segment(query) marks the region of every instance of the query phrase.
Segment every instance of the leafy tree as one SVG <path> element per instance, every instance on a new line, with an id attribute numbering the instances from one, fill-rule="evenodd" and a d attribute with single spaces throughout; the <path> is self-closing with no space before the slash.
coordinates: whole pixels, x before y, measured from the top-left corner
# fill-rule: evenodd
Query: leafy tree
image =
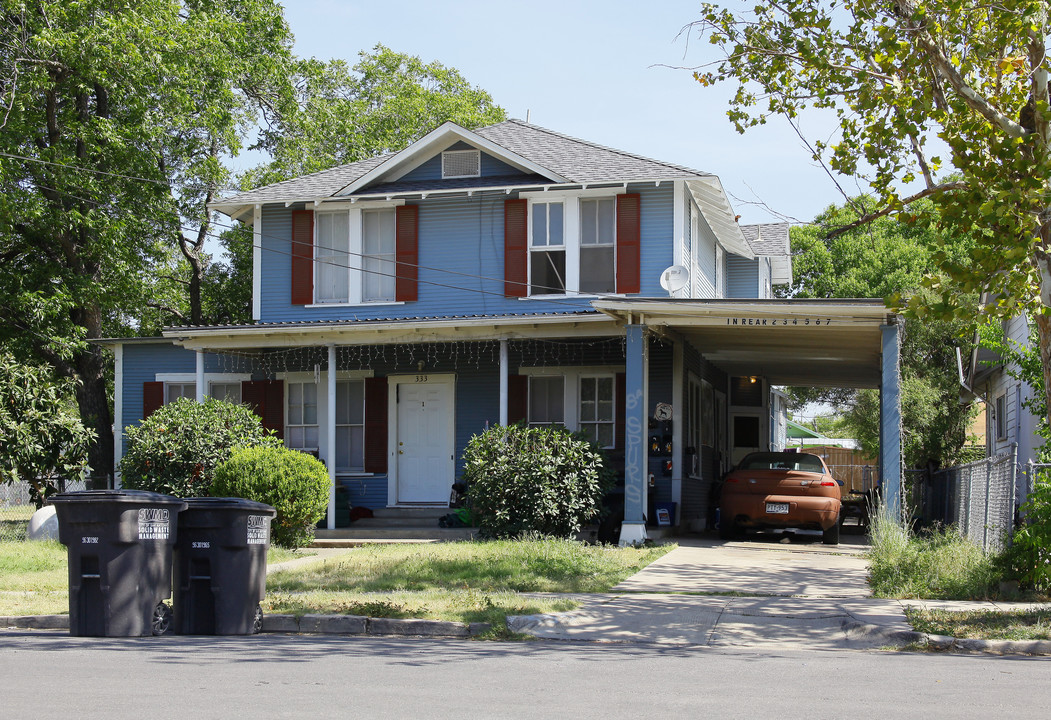
<path id="1" fill-rule="evenodd" d="M 61 479 L 78 478 L 83 472 L 92 435 L 82 424 L 77 413 L 72 379 L 56 379 L 51 369 L 44 366 L 21 365 L 9 352 L 0 352 L 0 434 L 0 483 L 23 481 L 30 484 L 32 501 L 40 508 L 46 498 L 57 490 Z"/>
<path id="2" fill-rule="evenodd" d="M 143 313 L 158 302 L 153 293 L 170 294 L 158 280 L 179 247 L 192 265 L 199 233 L 186 240 L 181 229 L 184 222 L 197 232 L 208 222 L 204 206 L 227 177 L 219 159 L 237 151 L 257 108 L 275 105 L 282 94 L 282 64 L 289 56 L 291 37 L 274 0 L 145 0 L 131 4 L 89 0 L 81 2 L 11 0 L 0 11 L 0 315 L 0 336 L 20 357 L 48 362 L 61 377 L 74 379 L 81 418 L 99 439 L 90 452 L 90 466 L 100 472 L 112 467 L 112 424 L 106 391 L 107 361 L 101 349 L 84 341 L 150 329 L 151 319 Z M 190 277 L 190 304 L 194 305 L 194 276 Z"/>
<path id="3" fill-rule="evenodd" d="M 849 207 L 830 207 L 810 226 L 792 228 L 793 284 L 780 292 L 786 296 L 816 298 L 888 297 L 901 292 L 915 292 L 927 298 L 931 292 L 921 287 L 924 275 L 936 272 L 935 248 L 950 257 L 964 257 L 970 247 L 970 237 L 942 238 L 934 217 L 908 223 L 887 217 L 878 218 L 865 225 L 829 237 L 828 229 L 846 225 L 852 211 Z M 903 444 L 903 457 L 907 466 L 923 467 L 931 461 L 944 465 L 956 463 L 967 440 L 967 429 L 974 410 L 960 403 L 955 347 L 972 342 L 973 325 L 965 320 L 911 319 L 904 328 L 901 349 Z M 875 391 L 816 388 L 791 388 L 794 406 L 817 401 L 831 403 L 842 409 L 848 429 L 867 453 L 877 457 L 879 446 L 879 399 Z M 863 197 L 851 201 L 859 207 L 872 207 L 873 198 Z"/>
<path id="4" fill-rule="evenodd" d="M 969 317 L 979 312 L 1002 316 L 1029 310 L 1037 322 L 1045 396 L 1051 393 L 1051 299 L 1040 300 L 1042 274 L 1046 293 L 1051 294 L 1051 206 L 1051 111 L 1047 57 L 1049 5 L 1045 0 L 1010 0 L 1006 3 L 977 4 L 953 0 L 874 2 L 867 0 L 787 0 L 740 13 L 711 4 L 702 5 L 702 20 L 692 25 L 717 47 L 722 59 L 696 69 L 695 77 L 703 86 L 727 80 L 738 85 L 728 115 L 741 132 L 779 114 L 793 122 L 807 107 L 826 110 L 837 119 L 838 138 L 808 141 L 812 153 L 829 171 L 867 181 L 877 204 L 875 208 L 855 207 L 855 219 L 840 230 L 895 214 L 907 221 L 930 222 L 937 215 L 942 237 L 969 236 L 977 239 L 961 258 L 935 248 L 933 258 L 941 272 L 924 279 L 930 293 L 899 300 L 917 318 Z M 979 308 L 968 299 L 980 291 L 997 300 Z M 947 158 L 931 154 L 937 137 L 949 149 Z M 956 171 L 950 178 L 938 177 L 949 166 Z M 915 181 L 923 185 L 917 192 L 905 190 Z"/>
<path id="5" fill-rule="evenodd" d="M 264 143 L 272 155 L 272 161 L 246 174 L 242 183 L 248 189 L 384 154 L 401 150 L 448 120 L 470 129 L 504 121 L 507 113 L 483 90 L 470 84 L 459 71 L 436 62 L 425 63 L 418 57 L 394 51 L 378 43 L 371 52 L 361 51 L 358 62 L 351 69 L 344 60 L 321 61 L 315 58 L 297 61 L 294 78 L 298 103 L 297 110 L 265 130 Z"/>

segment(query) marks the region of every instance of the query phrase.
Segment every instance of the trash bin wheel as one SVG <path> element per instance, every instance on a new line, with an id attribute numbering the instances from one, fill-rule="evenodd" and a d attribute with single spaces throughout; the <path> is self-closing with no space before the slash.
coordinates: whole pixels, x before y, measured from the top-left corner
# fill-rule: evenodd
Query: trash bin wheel
<path id="1" fill-rule="evenodd" d="M 256 634 L 261 632 L 263 624 L 263 614 L 260 606 L 257 604 L 255 611 L 252 627 L 252 633 Z"/>
<path id="2" fill-rule="evenodd" d="M 171 629 L 172 619 L 172 609 L 166 604 L 160 601 L 155 608 L 152 619 L 152 635 L 157 636 L 169 633 Z"/>

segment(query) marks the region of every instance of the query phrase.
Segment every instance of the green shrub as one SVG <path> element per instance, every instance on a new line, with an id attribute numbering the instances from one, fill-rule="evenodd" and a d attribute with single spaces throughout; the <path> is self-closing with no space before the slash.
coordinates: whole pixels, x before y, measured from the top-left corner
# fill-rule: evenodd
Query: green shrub
<path id="1" fill-rule="evenodd" d="M 518 425 L 508 427 L 494 426 L 471 439 L 465 451 L 463 480 L 467 483 L 470 506 L 483 534 L 494 537 L 515 537 L 528 532 L 559 537 L 570 537 L 598 515 L 609 476 L 606 463 L 600 450 L 584 437 L 558 427 L 529 427 Z"/>
<path id="2" fill-rule="evenodd" d="M 1013 538 L 1013 543 L 1004 556 L 1005 569 L 1007 574 L 1027 587 L 1042 593 L 1051 592 L 1051 481 L 1044 477 L 1038 477 L 1035 482 L 1033 489 L 1021 509 L 1025 519 L 1024 525 L 1017 530 Z"/>
<path id="3" fill-rule="evenodd" d="M 214 496 L 245 498 L 269 504 L 275 508 L 277 513 L 271 527 L 272 542 L 285 548 L 295 548 L 309 545 L 313 538 L 314 527 L 324 514 L 328 504 L 330 480 L 324 464 L 309 455 L 282 447 L 255 447 L 235 449 L 229 459 L 216 469 L 211 491 Z"/>
<path id="4" fill-rule="evenodd" d="M 263 428 L 259 419 L 248 407 L 209 398 L 200 403 L 183 399 L 161 406 L 139 425 L 127 428 L 128 449 L 121 461 L 122 485 L 128 488 L 167 493 L 179 497 L 209 496 L 214 469 L 228 458 L 233 448 L 244 446 L 278 446 L 281 441 L 269 431 Z"/>

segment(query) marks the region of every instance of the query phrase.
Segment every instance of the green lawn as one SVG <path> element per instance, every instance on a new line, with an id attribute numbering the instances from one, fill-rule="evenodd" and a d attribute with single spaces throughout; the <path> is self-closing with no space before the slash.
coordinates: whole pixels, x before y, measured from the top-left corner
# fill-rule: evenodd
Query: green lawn
<path id="1" fill-rule="evenodd" d="M 268 577 L 265 613 L 338 613 L 385 617 L 408 617 L 491 623 L 494 627 L 491 637 L 505 637 L 505 616 L 570 610 L 577 605 L 571 600 L 542 593 L 603 593 L 672 549 L 674 544 L 640 549 L 590 546 L 571 541 L 534 540 L 392 545 L 367 545 L 331 559 L 321 559 L 297 568 L 276 571 Z M 68 607 L 66 549 L 57 543 L 0 543 L 0 615 L 67 613 Z M 272 548 L 267 562 L 274 563 L 308 554 L 309 550 L 293 553 Z"/>

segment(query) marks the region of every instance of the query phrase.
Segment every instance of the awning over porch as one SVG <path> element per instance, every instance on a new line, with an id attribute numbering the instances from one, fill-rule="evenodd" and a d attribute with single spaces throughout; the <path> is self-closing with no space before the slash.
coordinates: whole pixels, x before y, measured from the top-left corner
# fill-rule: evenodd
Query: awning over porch
<path id="1" fill-rule="evenodd" d="M 881 383 L 881 327 L 895 323 L 897 317 L 879 300 L 860 299 L 854 300 L 656 300 L 611 299 L 594 301 L 594 307 L 626 324 L 642 324 L 656 332 L 677 335 L 691 344 L 709 361 L 733 376 L 764 376 L 773 385 L 879 388 Z"/>

